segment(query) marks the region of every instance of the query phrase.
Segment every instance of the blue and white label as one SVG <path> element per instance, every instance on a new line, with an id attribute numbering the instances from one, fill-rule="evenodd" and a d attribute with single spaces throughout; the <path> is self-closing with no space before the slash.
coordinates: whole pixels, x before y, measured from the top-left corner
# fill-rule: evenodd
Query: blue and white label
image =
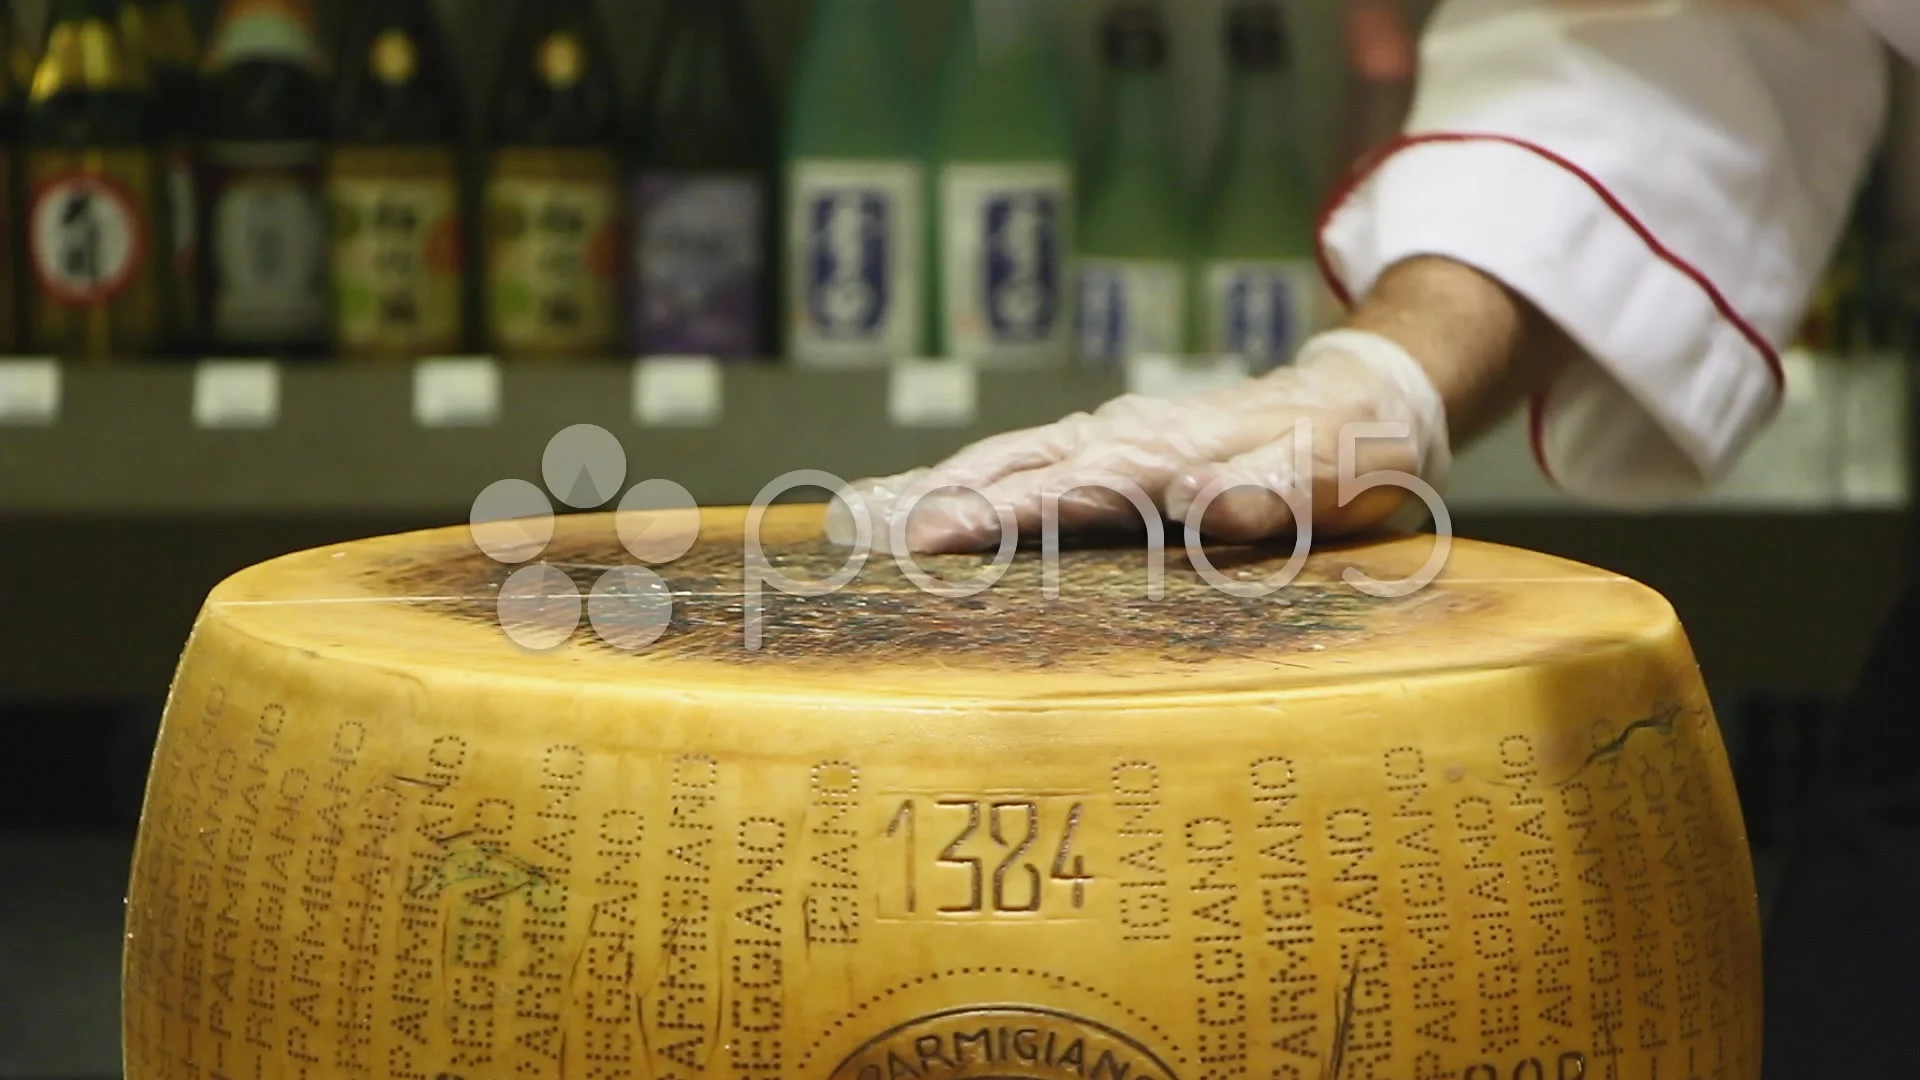
<path id="1" fill-rule="evenodd" d="M 1186 278 L 1183 265 L 1175 261 L 1084 260 L 1078 268 L 1078 355 L 1083 364 L 1111 368 L 1137 355 L 1176 355 L 1184 352 Z"/>
<path id="2" fill-rule="evenodd" d="M 1324 307 L 1320 300 L 1324 289 L 1317 267 L 1310 259 L 1285 261 L 1213 263 L 1205 269 L 1207 352 L 1242 357 L 1255 373 L 1289 363 L 1300 345 L 1323 327 Z"/>
<path id="3" fill-rule="evenodd" d="M 989 364 L 1031 365 L 1064 362 L 1071 323 L 1068 286 L 1073 217 L 1070 173 L 1063 163 L 948 167 L 942 172 L 943 323 L 948 355 Z"/>
<path id="4" fill-rule="evenodd" d="M 789 308 L 791 349 L 797 361 L 818 365 L 872 364 L 919 353 L 922 319 L 923 198 L 921 168 L 914 163 L 801 161 L 795 164 L 791 183 L 790 234 L 792 265 Z"/>

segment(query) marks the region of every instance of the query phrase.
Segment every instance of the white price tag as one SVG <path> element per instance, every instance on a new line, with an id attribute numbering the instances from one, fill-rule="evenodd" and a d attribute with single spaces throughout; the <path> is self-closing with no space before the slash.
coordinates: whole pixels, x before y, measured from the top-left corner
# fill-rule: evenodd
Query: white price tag
<path id="1" fill-rule="evenodd" d="M 416 424 L 424 427 L 488 426 L 498 421 L 500 413 L 500 377 L 498 364 L 490 357 L 425 358 L 415 365 L 413 385 L 413 413 Z"/>
<path id="2" fill-rule="evenodd" d="M 976 368 L 971 362 L 961 359 L 925 360 L 900 360 L 892 366 L 889 387 L 889 418 L 894 425 L 902 427 L 964 427 L 973 423 L 977 415 L 978 381 Z"/>
<path id="3" fill-rule="evenodd" d="M 20 358 L 16 359 L 0 359 L 0 426 L 43 426 L 53 424 L 59 417 L 62 389 L 61 368 L 58 360 L 51 358 Z"/>
<path id="4" fill-rule="evenodd" d="M 193 424 L 199 429 L 260 429 L 273 427 L 279 419 L 280 396 L 279 364 L 268 360 L 204 360 L 195 369 L 192 405 Z"/>
<path id="5" fill-rule="evenodd" d="M 646 357 L 635 363 L 633 385 L 633 411 L 637 421 L 650 426 L 708 426 L 718 422 L 722 413 L 724 378 L 719 362 L 709 357 L 685 356 Z"/>
<path id="6" fill-rule="evenodd" d="M 1782 408 L 1810 407 L 1817 406 L 1825 397 L 1827 372 L 1834 361 L 1801 348 L 1791 348 L 1781 352 L 1780 359 L 1783 384 Z"/>
<path id="7" fill-rule="evenodd" d="M 1202 356 L 1140 355 L 1126 361 L 1127 392 L 1158 398 L 1179 398 L 1190 397 L 1244 381 L 1250 376 L 1245 361 L 1238 356 Z"/>
<path id="8" fill-rule="evenodd" d="M 1842 441 L 1841 482 L 1848 505 L 1858 508 L 1897 509 L 1905 507 L 1910 499 L 1910 439 L 1906 364 L 1899 355 L 1866 355 L 1852 357 L 1842 363 L 1843 385 L 1839 435 Z"/>

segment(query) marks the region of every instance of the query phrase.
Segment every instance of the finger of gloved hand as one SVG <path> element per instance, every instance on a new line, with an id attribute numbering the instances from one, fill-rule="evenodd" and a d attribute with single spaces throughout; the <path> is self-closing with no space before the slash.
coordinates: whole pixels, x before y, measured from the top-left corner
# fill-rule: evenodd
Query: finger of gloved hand
<path id="1" fill-rule="evenodd" d="M 1002 515 L 1007 509 L 990 502 L 981 492 L 973 490 L 945 490 L 928 494 L 909 509 L 903 502 L 889 522 L 889 530 L 897 526 L 900 512 L 907 514 L 904 535 L 906 552 L 928 554 L 957 554 L 998 549 L 1005 528 L 1013 527 L 1011 514 Z M 895 550 L 890 532 L 888 539 L 889 550 Z"/>
<path id="2" fill-rule="evenodd" d="M 931 554 L 969 551 L 997 545 L 1001 532 L 1001 514 L 979 492 L 936 487 L 930 482 L 931 470 L 919 469 L 895 477 L 870 479 L 847 485 L 829 505 L 825 529 L 830 543 L 850 547 L 860 545 L 859 522 L 866 523 L 865 545 L 869 551 L 890 555 L 912 550 Z M 904 545 L 896 542 L 896 531 L 904 532 Z"/>
<path id="3" fill-rule="evenodd" d="M 868 531 L 866 542 L 869 547 L 883 546 L 885 526 L 901 493 L 923 476 L 927 470 L 917 469 L 891 477 L 864 478 L 845 485 L 828 504 L 825 529 L 829 542 L 841 546 L 854 546 L 860 541 L 859 530 L 863 521 Z"/>
<path id="4" fill-rule="evenodd" d="M 1102 423 L 1088 413 L 1075 413 L 1049 424 L 991 436 L 965 447 L 927 470 L 927 479 L 938 486 L 984 488 L 1015 472 L 1048 466 L 1069 457 L 1088 441 L 1100 437 Z"/>
<path id="5" fill-rule="evenodd" d="M 1318 529 L 1341 535 L 1369 527 L 1391 514 L 1404 501 L 1405 489 L 1383 485 L 1362 489 L 1363 477 L 1385 470 L 1418 475 L 1423 464 L 1417 442 L 1411 439 L 1354 439 L 1348 461 L 1342 462 L 1341 427 L 1320 416 L 1318 422 L 1217 466 L 1202 466 L 1177 477 L 1168 488 L 1169 515 L 1186 523 L 1199 514 L 1201 532 L 1231 542 L 1248 542 L 1272 537 L 1297 527 L 1303 515 Z M 1203 496 L 1211 496 L 1204 505 L 1197 505 Z"/>
<path id="6" fill-rule="evenodd" d="M 1157 521 L 1163 512 L 1163 494 L 1168 480 L 1195 463 L 1189 458 L 1170 453 L 1167 446 L 1124 442 L 1099 443 L 1054 466 L 1014 474 L 986 491 L 993 502 L 1010 506 L 1023 534 L 1032 535 L 1044 526 L 1047 499 L 1057 496 L 1058 526 L 1064 531 L 1124 526 L 1145 516 Z"/>
<path id="7" fill-rule="evenodd" d="M 1294 432 L 1221 463 L 1198 463 L 1170 481 L 1166 495 L 1168 516 L 1179 522 L 1195 524 L 1204 536 L 1241 544 L 1266 539 L 1295 527 L 1297 513 L 1310 513 L 1310 485 L 1315 466 L 1312 442 Z"/>

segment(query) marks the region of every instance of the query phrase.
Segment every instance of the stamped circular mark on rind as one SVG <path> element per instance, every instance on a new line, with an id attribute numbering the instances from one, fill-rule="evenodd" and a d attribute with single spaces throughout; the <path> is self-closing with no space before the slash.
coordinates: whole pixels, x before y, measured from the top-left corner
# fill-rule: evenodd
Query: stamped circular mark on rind
<path id="1" fill-rule="evenodd" d="M 843 1060 L 830 1075 L 830 1080 L 885 1080 L 905 1076 L 966 1080 L 1085 1080 L 1089 1077 L 1124 1077 L 1130 1080 L 1176 1080 L 1177 1075 L 1150 1049 L 1128 1035 L 1093 1020 L 1062 1011 L 1019 1005 L 993 1004 L 957 1008 L 918 1017 L 873 1036 Z"/>

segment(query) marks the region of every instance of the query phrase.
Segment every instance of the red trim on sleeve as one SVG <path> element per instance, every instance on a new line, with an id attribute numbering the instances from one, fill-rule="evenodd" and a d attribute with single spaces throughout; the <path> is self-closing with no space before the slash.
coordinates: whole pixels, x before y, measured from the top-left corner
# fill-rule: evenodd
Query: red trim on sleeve
<path id="1" fill-rule="evenodd" d="M 1530 396 L 1528 403 L 1528 435 L 1531 452 L 1538 468 L 1550 484 L 1556 488 L 1561 487 L 1545 454 L 1545 399 L 1543 393 L 1536 393 Z"/>
<path id="2" fill-rule="evenodd" d="M 1315 230 L 1316 261 L 1324 280 L 1343 306 L 1352 307 L 1352 297 L 1344 282 L 1335 275 L 1323 240 L 1328 223 L 1353 194 L 1391 155 L 1421 144 L 1444 143 L 1497 142 L 1528 151 L 1556 165 L 1578 178 L 1646 244 L 1651 252 L 1700 286 L 1720 314 L 1760 353 L 1778 389 L 1784 388 L 1784 372 L 1776 350 L 1733 306 L 1701 270 L 1660 243 L 1649 228 L 1634 215 L 1602 182 L 1568 159 L 1536 143 L 1506 135 L 1447 132 L 1436 132 L 1402 136 L 1376 149 L 1354 165 L 1333 190 L 1320 211 Z M 1537 464 L 1550 481 L 1554 479 L 1544 453 L 1544 395 L 1535 394 L 1529 404 L 1530 441 Z"/>

